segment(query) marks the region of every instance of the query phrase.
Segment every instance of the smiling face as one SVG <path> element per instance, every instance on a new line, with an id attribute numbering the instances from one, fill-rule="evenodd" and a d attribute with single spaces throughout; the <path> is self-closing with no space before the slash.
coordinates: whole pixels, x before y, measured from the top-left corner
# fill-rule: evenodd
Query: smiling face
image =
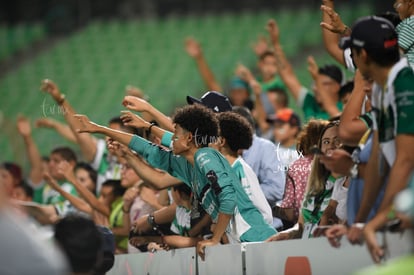
<path id="1" fill-rule="evenodd" d="M 320 148 L 323 154 L 327 154 L 328 153 L 332 150 L 337 149 L 341 147 L 341 142 L 338 135 L 338 129 L 337 125 L 332 127 L 328 128 L 324 133 L 321 140 L 321 144 Z"/>

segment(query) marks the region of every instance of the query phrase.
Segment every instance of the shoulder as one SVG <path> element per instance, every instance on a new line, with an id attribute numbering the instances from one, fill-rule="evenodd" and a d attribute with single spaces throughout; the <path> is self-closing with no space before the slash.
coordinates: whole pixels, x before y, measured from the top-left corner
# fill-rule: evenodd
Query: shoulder
<path id="1" fill-rule="evenodd" d="M 399 72 L 395 80 L 394 81 L 394 85 L 396 92 L 403 90 L 414 90 L 413 84 L 414 80 L 414 72 L 412 68 L 410 67 L 405 67 Z"/>

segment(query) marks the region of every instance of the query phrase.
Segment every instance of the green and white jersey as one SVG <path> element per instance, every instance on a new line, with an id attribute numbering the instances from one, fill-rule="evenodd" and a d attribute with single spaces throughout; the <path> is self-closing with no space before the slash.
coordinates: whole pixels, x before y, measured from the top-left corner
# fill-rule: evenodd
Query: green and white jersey
<path id="1" fill-rule="evenodd" d="M 118 162 L 116 157 L 109 154 L 106 145 L 106 141 L 103 139 L 99 139 L 97 142 L 97 151 L 93 162 L 89 164 L 97 171 L 97 194 L 100 194 L 101 187 L 103 182 L 107 180 L 120 180 L 121 166 Z"/>
<path id="2" fill-rule="evenodd" d="M 70 202 L 65 199 L 62 195 L 48 185 L 46 184 L 43 189 L 42 198 L 42 204 L 54 205 L 57 211 L 59 216 L 64 216 L 70 212 L 75 212 L 77 211 Z M 68 193 L 74 196 L 78 197 L 78 193 L 72 183 L 68 182 L 60 181 L 58 183 L 63 190 Z"/>
<path id="3" fill-rule="evenodd" d="M 373 87 L 372 98 L 373 122 L 373 128 L 378 131 L 379 140 L 382 151 L 389 166 L 393 165 L 396 156 L 395 141 L 396 134 L 414 134 L 414 72 L 408 65 L 407 59 L 403 58 L 393 66 L 389 73 L 387 83 L 385 87 L 381 87 L 375 83 Z"/>
<path id="4" fill-rule="evenodd" d="M 188 233 L 191 229 L 191 209 L 188 209 L 182 206 L 177 205 L 175 217 L 170 227 L 171 231 L 178 235 L 183 236 L 189 236 Z"/>
<path id="5" fill-rule="evenodd" d="M 248 197 L 235 173 L 226 159 L 218 152 L 211 148 L 201 148 L 195 154 L 193 167 L 188 161 L 182 157 L 173 155 L 173 153 L 153 144 L 138 136 L 134 136 L 129 144 L 129 148 L 135 151 L 143 157 L 150 165 L 168 172 L 172 175 L 178 178 L 191 187 L 196 198 L 205 210 L 211 217 L 213 222 L 217 222 L 219 212 L 224 214 L 233 215 L 226 232 L 231 242 L 246 242 L 263 241 L 277 232 L 266 222 L 261 214 Z"/>
<path id="6" fill-rule="evenodd" d="M 260 184 L 256 175 L 250 166 L 239 156 L 232 165 L 234 171 L 238 177 L 242 185 L 244 190 L 252 202 L 256 207 L 262 214 L 266 222 L 271 225 L 273 222 L 273 217 L 271 208 L 265 197 L 265 196 L 260 186 Z"/>
<path id="7" fill-rule="evenodd" d="M 409 65 L 414 69 L 414 16 L 410 16 L 410 17 L 405 19 L 401 22 L 400 22 L 396 28 L 396 30 L 398 34 L 398 45 L 403 49 L 408 60 Z"/>

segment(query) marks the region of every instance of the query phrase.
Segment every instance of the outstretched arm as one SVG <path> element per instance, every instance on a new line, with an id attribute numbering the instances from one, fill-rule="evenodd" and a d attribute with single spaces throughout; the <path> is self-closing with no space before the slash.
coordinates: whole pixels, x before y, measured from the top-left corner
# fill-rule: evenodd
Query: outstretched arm
<path id="1" fill-rule="evenodd" d="M 121 118 L 124 125 L 129 126 L 136 128 L 144 128 L 142 129 L 150 130 L 151 134 L 160 139 L 162 139 L 162 138 L 167 131 L 157 126 L 153 125 L 139 116 L 132 113 L 133 112 L 127 111 L 122 111 L 122 113 Z"/>
<path id="2" fill-rule="evenodd" d="M 30 175 L 29 177 L 32 183 L 36 185 L 42 183 L 43 173 L 42 159 L 37 146 L 32 136 L 30 121 L 24 116 L 20 115 L 17 120 L 17 129 L 19 133 L 23 138 L 28 158 L 31 166 Z"/>
<path id="3" fill-rule="evenodd" d="M 63 137 L 69 141 L 74 143 L 78 143 L 77 142 L 76 138 L 73 132 L 68 125 L 62 123 L 56 120 L 49 118 L 41 118 L 37 120 L 36 119 L 35 126 L 41 128 L 51 128 L 55 130 Z"/>
<path id="4" fill-rule="evenodd" d="M 275 20 L 272 19 L 267 22 L 267 29 L 269 33 L 275 51 L 274 53 L 276 60 L 279 74 L 281 78 L 289 90 L 292 94 L 296 101 L 298 101 L 300 96 L 300 92 L 302 88 L 302 85 L 295 74 L 291 65 L 287 59 L 280 43 L 279 36 L 280 36 L 279 29 L 277 25 Z"/>
<path id="5" fill-rule="evenodd" d="M 156 122 L 160 125 L 160 127 L 169 131 L 174 131 L 174 126 L 170 118 L 162 113 L 148 102 L 144 100 L 137 97 L 131 96 L 125 96 L 123 101 L 122 104 L 127 108 L 134 111 L 139 112 L 145 112 L 151 115 Z"/>
<path id="6" fill-rule="evenodd" d="M 77 131 L 77 120 L 72 116 L 76 113 L 65 97 L 60 91 L 57 85 L 50 80 L 47 79 L 42 81 L 41 91 L 42 90 L 50 94 L 57 104 L 62 108 L 65 120 L 67 122 L 76 138 L 77 141 L 81 149 L 82 154 L 84 158 L 87 162 L 91 162 L 94 160 L 97 150 L 97 141 L 92 135 L 88 134 L 82 134 Z"/>
<path id="7" fill-rule="evenodd" d="M 196 61 L 199 72 L 204 82 L 208 89 L 213 91 L 222 92 L 222 88 L 216 79 L 213 73 L 208 65 L 206 60 L 203 54 L 202 49 L 198 41 L 191 37 L 190 37 L 185 40 L 185 49 L 188 55 Z"/>
<path id="8" fill-rule="evenodd" d="M 338 47 L 340 35 L 350 35 L 350 30 L 341 20 L 339 15 L 334 10 L 334 5 L 333 0 L 323 0 L 323 5 L 321 6 L 322 14 L 322 20 L 321 24 L 322 29 L 322 33 L 324 45 L 329 54 L 336 60 L 343 65 L 346 66 L 343 50 Z"/>
<path id="9" fill-rule="evenodd" d="M 55 179 L 52 178 L 48 173 L 44 173 L 44 178 L 46 182 L 49 186 L 55 190 L 71 203 L 72 205 L 81 211 L 86 213 L 92 215 L 92 209 L 88 203 L 78 197 L 74 196 L 71 194 L 62 189 L 58 184 Z"/>
<path id="10" fill-rule="evenodd" d="M 74 185 L 77 191 L 85 200 L 91 207 L 92 208 L 98 211 L 107 217 L 111 216 L 110 215 L 110 208 L 98 200 L 94 194 L 90 191 L 83 185 L 78 182 L 74 174 L 72 169 L 66 161 L 63 161 L 59 163 L 58 168 L 59 173 L 60 173 L 70 182 Z"/>

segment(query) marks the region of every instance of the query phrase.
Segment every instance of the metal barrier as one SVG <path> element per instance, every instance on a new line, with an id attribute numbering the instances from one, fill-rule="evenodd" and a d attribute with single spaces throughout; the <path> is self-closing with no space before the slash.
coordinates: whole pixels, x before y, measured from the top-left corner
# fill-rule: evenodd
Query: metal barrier
<path id="1" fill-rule="evenodd" d="M 267 243 L 247 243 L 239 245 L 222 245 L 206 248 L 206 258 L 204 262 L 197 256 L 194 248 L 179 249 L 168 251 L 161 251 L 154 253 L 146 253 L 117 255 L 115 259 L 115 265 L 107 275 L 132 275 L 141 274 L 150 275 L 163 274 L 198 275 L 219 274 L 252 275 L 259 274 L 263 275 L 270 274 L 296 274 L 300 275 L 315 274 L 350 274 L 362 268 L 374 265 L 365 246 L 351 245 L 344 237 L 340 249 L 332 248 L 324 237 L 306 240 L 295 240 Z M 411 253 L 414 239 L 411 231 L 406 231 L 402 234 L 378 233 L 377 237 L 381 244 L 385 241 L 388 248 L 387 260 Z"/>

